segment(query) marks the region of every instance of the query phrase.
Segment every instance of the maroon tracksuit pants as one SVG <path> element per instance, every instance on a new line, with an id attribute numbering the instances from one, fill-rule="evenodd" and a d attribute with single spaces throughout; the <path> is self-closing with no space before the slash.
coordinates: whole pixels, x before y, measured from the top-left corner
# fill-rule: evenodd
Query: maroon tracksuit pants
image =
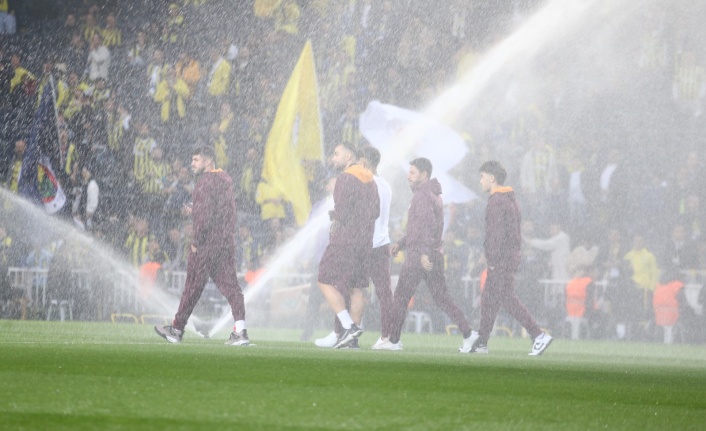
<path id="1" fill-rule="evenodd" d="M 375 288 L 375 292 L 379 302 L 380 308 L 381 337 L 389 337 L 391 326 L 393 310 L 393 297 L 391 287 L 390 262 L 390 245 L 387 244 L 373 249 L 367 259 L 367 273 Z M 337 334 L 341 334 L 343 329 L 338 318 L 336 316 L 334 329 Z M 366 276 L 360 287 L 368 287 L 368 277 Z M 348 301 L 346 305 L 350 311 L 350 305 Z"/>
<path id="2" fill-rule="evenodd" d="M 395 344 L 400 341 L 401 332 L 405 322 L 409 302 L 414 294 L 419 283 L 424 280 L 436 305 L 454 322 L 465 337 L 470 335 L 471 329 L 463 313 L 453 300 L 447 289 L 444 272 L 444 258 L 442 253 L 432 252 L 429 258 L 433 265 L 432 271 L 426 271 L 421 265 L 421 254 L 410 249 L 404 262 L 394 294 L 393 316 L 389 340 Z"/>
<path id="3" fill-rule="evenodd" d="M 485 286 L 481 295 L 481 318 L 479 330 L 478 330 L 480 337 L 479 343 L 486 346 L 500 308 L 503 308 L 527 330 L 532 339 L 536 338 L 542 332 L 534 319 L 517 297 L 515 291 L 515 272 L 511 270 L 497 268 L 493 270 L 488 269 L 488 275 L 486 281 Z"/>
<path id="4" fill-rule="evenodd" d="M 237 280 L 237 274 L 235 266 L 235 248 L 214 248 L 200 247 L 196 253 L 190 252 L 187 265 L 187 276 L 178 311 L 175 316 L 173 325 L 176 329 L 183 330 L 210 277 L 231 306 L 232 314 L 235 321 L 245 319 L 244 297 Z"/>

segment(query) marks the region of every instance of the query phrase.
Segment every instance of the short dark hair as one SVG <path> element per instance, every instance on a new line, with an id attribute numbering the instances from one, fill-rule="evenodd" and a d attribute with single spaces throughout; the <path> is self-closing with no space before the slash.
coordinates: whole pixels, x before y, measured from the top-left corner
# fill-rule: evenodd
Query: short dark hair
<path id="1" fill-rule="evenodd" d="M 208 146 L 198 146 L 193 150 L 192 155 L 193 156 L 199 155 L 200 156 L 213 160 L 215 164 L 216 157 L 215 152 L 215 151 L 212 147 Z"/>
<path id="2" fill-rule="evenodd" d="M 339 143 L 338 142 L 337 146 L 339 145 L 351 152 L 355 159 L 359 159 L 360 155 L 358 148 L 352 143 L 348 141 L 343 141 Z"/>
<path id="3" fill-rule="evenodd" d="M 500 162 L 496 161 L 488 161 L 483 163 L 479 169 L 479 172 L 488 174 L 493 175 L 498 185 L 504 185 L 507 176 L 507 172 Z"/>
<path id="4" fill-rule="evenodd" d="M 420 173 L 427 172 L 429 178 L 431 178 L 433 168 L 430 160 L 426 158 L 418 158 L 411 161 L 409 165 L 414 166 L 419 170 Z"/>
<path id="5" fill-rule="evenodd" d="M 370 163 L 374 170 L 379 165 L 381 158 L 380 151 L 373 147 L 368 145 L 364 147 L 360 150 L 360 157 L 367 159 Z"/>

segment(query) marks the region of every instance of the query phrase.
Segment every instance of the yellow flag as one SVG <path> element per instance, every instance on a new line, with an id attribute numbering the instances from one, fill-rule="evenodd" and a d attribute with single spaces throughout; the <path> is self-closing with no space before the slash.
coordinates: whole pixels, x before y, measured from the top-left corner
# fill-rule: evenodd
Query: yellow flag
<path id="1" fill-rule="evenodd" d="M 302 162 L 306 160 L 311 161 L 323 161 L 322 132 L 312 44 L 308 40 L 287 84 L 277 109 L 273 124 L 269 134 L 265 148 L 262 176 L 264 180 L 281 192 L 292 205 L 297 223 L 301 226 L 307 221 L 311 207 L 307 176 Z"/>

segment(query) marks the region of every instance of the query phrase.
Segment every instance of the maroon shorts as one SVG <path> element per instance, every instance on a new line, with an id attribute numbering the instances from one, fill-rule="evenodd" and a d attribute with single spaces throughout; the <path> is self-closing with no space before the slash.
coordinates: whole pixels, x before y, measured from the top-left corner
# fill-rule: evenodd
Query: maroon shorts
<path id="1" fill-rule="evenodd" d="M 329 244 L 326 249 L 319 265 L 318 282 L 335 286 L 338 290 L 345 291 L 348 289 L 358 287 L 362 284 L 362 280 L 367 280 L 369 276 L 367 263 L 371 249 L 364 246 Z"/>

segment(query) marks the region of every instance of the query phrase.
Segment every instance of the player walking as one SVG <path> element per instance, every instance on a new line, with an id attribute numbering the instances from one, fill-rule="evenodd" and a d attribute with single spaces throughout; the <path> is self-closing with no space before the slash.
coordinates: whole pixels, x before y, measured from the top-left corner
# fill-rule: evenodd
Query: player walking
<path id="1" fill-rule="evenodd" d="M 324 296 L 340 321 L 343 330 L 333 348 L 345 348 L 355 344 L 363 330 L 356 324 L 351 316 L 351 291 L 361 285 L 361 280 L 368 278 L 366 261 L 372 249 L 375 221 L 379 215 L 380 206 L 377 188 L 370 171 L 357 164 L 358 158 L 357 150 L 348 143 L 336 145 L 332 159 L 333 164 L 344 171 L 337 177 L 333 195 L 334 209 L 331 213 L 332 222 L 330 240 L 319 265 L 318 284 Z"/>
<path id="2" fill-rule="evenodd" d="M 441 196 L 441 186 L 437 179 L 431 179 L 432 165 L 427 158 L 419 158 L 410 162 L 408 181 L 413 191 L 413 196 L 408 212 L 406 236 L 392 247 L 392 254 L 396 255 L 400 250 L 406 249 L 407 253 L 394 294 L 394 316 L 388 342 L 397 347 L 385 350 L 401 350 L 400 335 L 406 317 L 408 305 L 420 282 L 424 280 L 437 306 L 450 317 L 462 333 L 464 338 L 462 349 L 470 348 L 472 330 L 461 310 L 453 301 L 447 289 L 444 272 L 444 257 L 442 251 L 443 213 L 443 202 Z"/>
<path id="3" fill-rule="evenodd" d="M 236 265 L 236 214 L 232 180 L 228 174 L 215 167 L 215 151 L 209 147 L 199 147 L 192 153 L 192 172 L 200 177 L 193 191 L 193 207 L 191 211 L 193 222 L 193 240 L 188 258 L 186 282 L 179 306 L 172 325 L 162 326 L 155 326 L 156 333 L 171 343 L 181 343 L 184 328 L 210 277 L 230 304 L 235 323 L 234 329 L 225 345 L 244 346 L 250 344 L 245 324 L 245 310 L 243 294 L 237 280 Z"/>
<path id="4" fill-rule="evenodd" d="M 486 233 L 484 245 L 488 272 L 487 279 L 481 297 L 481 318 L 479 331 L 472 334 L 472 345 L 468 348 L 462 348 L 461 353 L 488 353 L 487 343 L 500 307 L 502 307 L 525 328 L 534 341 L 530 356 L 540 356 L 552 342 L 552 337 L 541 330 L 534 319 L 515 295 L 515 275 L 521 260 L 521 215 L 512 188 L 503 185 L 507 175 L 503 166 L 498 161 L 487 161 L 480 167 L 480 184 L 483 191 L 490 194 L 486 210 Z"/>

